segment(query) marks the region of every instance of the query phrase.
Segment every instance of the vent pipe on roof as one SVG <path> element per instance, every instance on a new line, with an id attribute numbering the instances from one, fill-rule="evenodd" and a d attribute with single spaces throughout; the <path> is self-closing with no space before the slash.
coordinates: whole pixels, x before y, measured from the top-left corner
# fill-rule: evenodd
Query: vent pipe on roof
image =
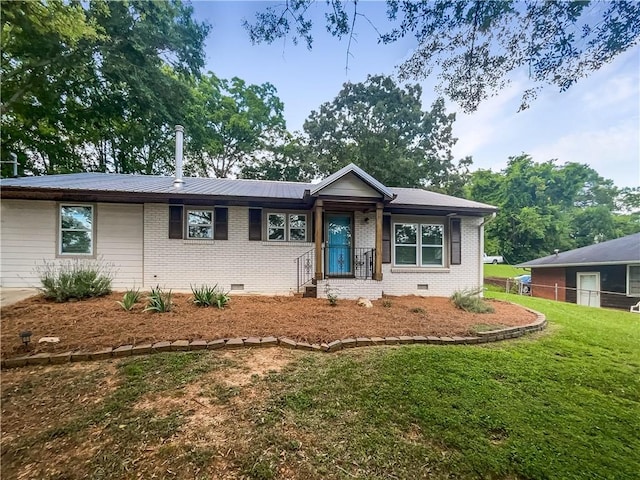
<path id="1" fill-rule="evenodd" d="M 183 143 L 184 127 L 180 125 L 175 125 L 175 174 L 174 187 L 179 188 L 184 184 L 183 175 Z"/>

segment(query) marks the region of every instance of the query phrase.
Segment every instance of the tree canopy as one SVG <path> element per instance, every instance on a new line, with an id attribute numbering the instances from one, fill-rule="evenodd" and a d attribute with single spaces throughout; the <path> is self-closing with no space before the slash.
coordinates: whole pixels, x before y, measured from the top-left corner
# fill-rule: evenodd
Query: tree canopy
<path id="1" fill-rule="evenodd" d="M 261 85 L 248 85 L 243 80 L 236 77 L 230 80 L 221 79 L 210 73 L 196 80 L 193 89 L 194 94 L 188 111 L 186 123 L 188 139 L 189 157 L 186 167 L 188 172 L 204 176 L 214 176 L 220 178 L 225 178 L 251 164 L 257 152 L 269 148 L 272 137 L 285 128 L 283 113 L 284 105 L 278 97 L 275 87 L 267 82 Z"/>
<path id="2" fill-rule="evenodd" d="M 304 125 L 310 161 L 320 176 L 326 176 L 351 163 L 355 163 L 386 185 L 410 187 L 430 187 L 434 189 L 447 190 L 458 171 L 452 160 L 451 148 L 456 141 L 452 134 L 452 126 L 456 114 L 447 114 L 442 98 L 434 101 L 429 111 L 423 111 L 421 101 L 422 90 L 419 85 L 398 86 L 389 76 L 369 76 L 365 82 L 345 84 L 333 101 L 322 104 L 317 111 L 312 111 Z"/>
<path id="3" fill-rule="evenodd" d="M 95 0 L 86 3 L 55 1 L 45 2 L 2 2 L 2 45 L 1 70 L 3 82 L 2 109 L 2 154 L 12 151 L 17 152 L 21 168 L 36 173 L 61 173 L 87 170 L 152 173 L 165 172 L 170 156 L 166 133 L 184 117 L 183 107 L 190 92 L 184 76 L 198 75 L 204 64 L 203 42 L 209 30 L 208 25 L 193 20 L 191 7 L 178 0 L 163 2 L 132 1 L 118 2 Z"/>
<path id="4" fill-rule="evenodd" d="M 488 253 L 501 253 L 511 264 L 551 254 L 555 249 L 566 250 L 589 245 L 640 231 L 640 212 L 623 214 L 619 212 L 633 210 L 633 202 L 637 201 L 638 191 L 620 190 L 590 167 L 577 163 L 568 163 L 559 167 L 554 160 L 536 164 L 527 154 L 509 158 L 508 166 L 501 172 L 481 170 L 472 173 L 467 188 L 467 196 L 474 200 L 492 204 L 501 208 L 495 220 L 486 226 L 486 249 Z"/>
<path id="5" fill-rule="evenodd" d="M 409 58 L 399 66 L 400 79 L 417 80 L 436 73 L 440 92 L 458 104 L 466 112 L 474 112 L 482 101 L 499 92 L 511 81 L 512 73 L 521 71 L 526 73 L 535 86 L 523 91 L 521 109 L 527 108 L 543 85 L 551 85 L 564 92 L 579 79 L 599 69 L 618 55 L 638 44 L 640 37 L 640 2 L 616 0 L 609 2 L 598 1 L 482 0 L 386 0 L 390 31 L 379 34 L 379 42 L 390 43 L 407 36 L 413 36 L 417 41 L 417 46 Z M 292 37 L 295 43 L 302 39 L 310 49 L 313 42 L 313 23 L 310 6 L 315 0 L 295 0 L 268 7 L 257 14 L 254 23 L 245 22 L 251 41 L 270 43 L 279 38 Z M 358 1 L 326 0 L 325 28 L 332 36 L 352 38 L 368 19 L 358 10 Z"/>

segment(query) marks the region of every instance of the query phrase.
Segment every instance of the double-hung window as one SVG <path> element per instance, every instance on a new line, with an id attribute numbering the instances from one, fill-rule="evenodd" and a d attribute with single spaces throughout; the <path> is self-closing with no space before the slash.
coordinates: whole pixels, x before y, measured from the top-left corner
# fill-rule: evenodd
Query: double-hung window
<path id="1" fill-rule="evenodd" d="M 400 266 L 443 266 L 444 250 L 444 226 L 440 224 L 398 223 L 394 225 L 394 239 L 395 265 Z"/>
<path id="2" fill-rule="evenodd" d="M 629 265 L 627 271 L 627 295 L 629 296 L 640 297 L 640 265 Z"/>
<path id="3" fill-rule="evenodd" d="M 213 221 L 214 217 L 213 210 L 203 210 L 189 209 L 187 212 L 187 238 L 192 239 L 213 239 Z"/>
<path id="4" fill-rule="evenodd" d="M 94 221 L 94 207 L 90 205 L 60 205 L 60 255 L 93 255 L 93 245 L 94 233 L 93 229 Z"/>
<path id="5" fill-rule="evenodd" d="M 306 241 L 307 231 L 307 218 L 306 214 L 269 213 L 267 217 L 267 237 L 269 241 Z"/>

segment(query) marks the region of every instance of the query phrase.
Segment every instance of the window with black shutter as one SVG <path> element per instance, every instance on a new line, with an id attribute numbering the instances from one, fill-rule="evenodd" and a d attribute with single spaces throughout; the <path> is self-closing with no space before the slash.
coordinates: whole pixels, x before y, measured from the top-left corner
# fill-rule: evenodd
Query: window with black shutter
<path id="1" fill-rule="evenodd" d="M 461 219 L 457 218 L 452 218 L 450 224 L 450 257 L 452 265 L 461 265 Z"/>
<path id="2" fill-rule="evenodd" d="M 214 238 L 216 240 L 228 240 L 228 208 L 224 207 L 215 207 L 215 215 Z"/>
<path id="3" fill-rule="evenodd" d="M 382 263 L 391 263 L 391 216 L 383 216 L 382 231 Z"/>
<path id="4" fill-rule="evenodd" d="M 249 208 L 249 240 L 258 241 L 262 240 L 262 209 L 253 209 Z"/>
<path id="5" fill-rule="evenodd" d="M 183 206 L 169 206 L 169 239 L 183 239 Z"/>

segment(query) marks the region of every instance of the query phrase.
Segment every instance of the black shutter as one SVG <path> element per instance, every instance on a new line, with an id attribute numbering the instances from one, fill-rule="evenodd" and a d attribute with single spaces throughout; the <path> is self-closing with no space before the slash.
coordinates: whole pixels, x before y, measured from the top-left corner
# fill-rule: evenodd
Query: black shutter
<path id="1" fill-rule="evenodd" d="M 255 240 L 259 241 L 262 240 L 262 209 L 253 209 L 249 208 L 249 240 Z"/>
<path id="2" fill-rule="evenodd" d="M 228 240 L 228 208 L 224 207 L 215 207 L 215 215 L 214 238 L 216 240 Z"/>
<path id="3" fill-rule="evenodd" d="M 450 263 L 453 265 L 461 265 L 461 219 L 457 218 L 453 218 L 450 222 Z"/>
<path id="4" fill-rule="evenodd" d="M 183 206 L 169 206 L 169 239 L 183 239 Z"/>
<path id="5" fill-rule="evenodd" d="M 383 216 L 382 229 L 382 263 L 391 263 L 391 216 Z"/>

